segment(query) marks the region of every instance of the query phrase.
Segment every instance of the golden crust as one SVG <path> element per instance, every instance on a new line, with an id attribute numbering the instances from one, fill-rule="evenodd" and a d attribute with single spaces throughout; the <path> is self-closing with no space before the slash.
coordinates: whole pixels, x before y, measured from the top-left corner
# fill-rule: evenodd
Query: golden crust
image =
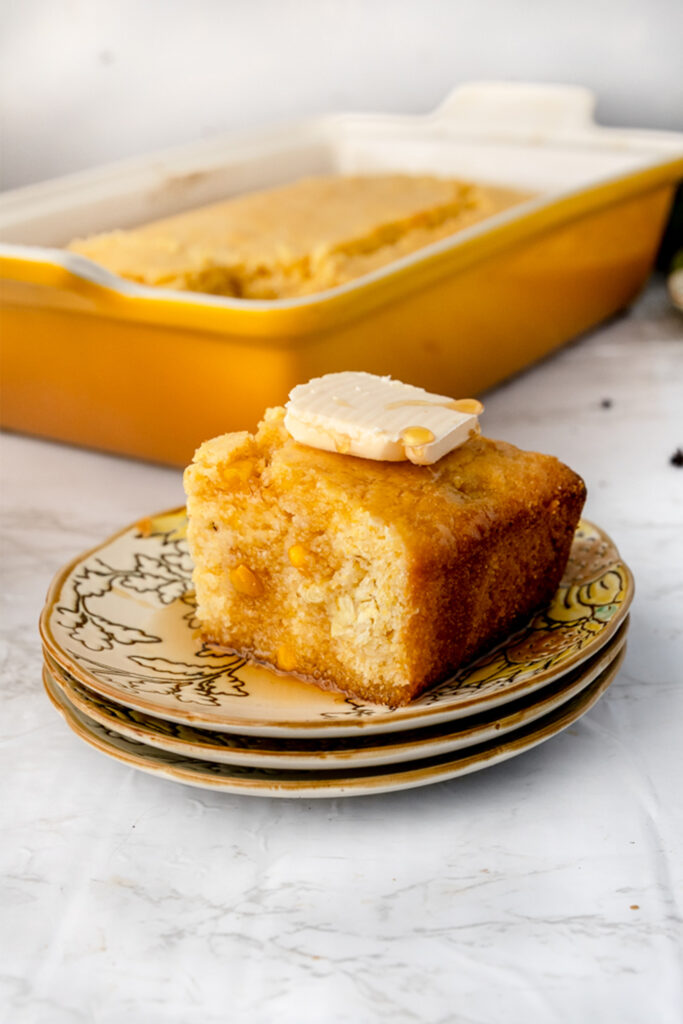
<path id="1" fill-rule="evenodd" d="M 586 492 L 582 480 L 558 460 L 482 437 L 474 438 L 432 466 L 373 462 L 304 447 L 291 439 L 282 426 L 283 410 L 270 410 L 256 434 L 225 435 L 201 445 L 185 475 L 199 617 L 206 634 L 218 642 L 307 678 L 315 678 L 353 695 L 392 705 L 402 704 L 494 642 L 550 599 L 561 578 Z"/>
<path id="2" fill-rule="evenodd" d="M 148 285 L 249 298 L 274 299 L 314 293 L 358 277 L 528 197 L 520 192 L 427 176 L 379 175 L 362 177 L 336 176 L 304 179 L 278 188 L 250 193 L 132 229 L 111 232 L 71 242 L 68 248 L 92 259 L 118 275 Z"/>

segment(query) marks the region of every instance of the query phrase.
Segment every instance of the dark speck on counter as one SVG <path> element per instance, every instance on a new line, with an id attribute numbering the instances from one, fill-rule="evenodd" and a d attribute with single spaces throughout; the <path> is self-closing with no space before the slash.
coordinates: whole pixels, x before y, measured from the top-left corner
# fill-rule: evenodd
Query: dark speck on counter
<path id="1" fill-rule="evenodd" d="M 683 450 L 679 447 L 670 458 L 670 463 L 677 467 L 683 467 Z"/>

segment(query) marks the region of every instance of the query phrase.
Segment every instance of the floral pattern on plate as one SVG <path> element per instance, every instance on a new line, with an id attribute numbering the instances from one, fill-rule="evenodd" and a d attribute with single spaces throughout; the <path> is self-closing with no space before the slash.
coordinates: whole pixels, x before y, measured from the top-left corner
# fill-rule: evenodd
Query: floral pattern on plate
<path id="1" fill-rule="evenodd" d="M 540 718 L 584 689 L 611 663 L 625 644 L 628 619 L 612 640 L 595 656 L 540 690 L 484 712 L 417 729 L 365 734 L 354 732 L 349 737 L 285 738 L 262 737 L 195 728 L 151 716 L 108 700 L 84 686 L 46 654 L 46 671 L 52 684 L 56 685 L 72 705 L 89 718 L 127 738 L 178 754 L 220 763 L 282 768 L 333 769 L 342 765 L 354 767 L 396 763 L 460 749 L 498 737 Z"/>
<path id="2" fill-rule="evenodd" d="M 90 719 L 70 703 L 65 695 L 54 684 L 46 667 L 44 681 L 47 694 L 75 733 L 95 748 L 128 766 L 174 781 L 202 788 L 255 796 L 300 798 L 360 796 L 413 788 L 447 780 L 492 766 L 529 750 L 572 725 L 596 703 L 616 676 L 623 657 L 621 650 L 610 665 L 591 683 L 575 696 L 539 719 L 498 739 L 476 744 L 457 753 L 444 753 L 416 761 L 359 768 L 346 767 L 330 771 L 294 771 L 219 763 L 189 758 L 154 748 L 130 739 Z"/>
<path id="3" fill-rule="evenodd" d="M 564 579 L 550 605 L 495 650 L 462 669 L 406 707 L 392 709 L 332 693 L 204 644 L 196 617 L 183 509 L 147 518 L 112 537 L 65 568 L 53 582 L 41 620 L 42 639 L 51 656 L 85 686 L 120 704 L 172 721 L 199 727 L 260 735 L 345 735 L 360 728 L 386 731 L 430 725 L 494 707 L 547 684 L 598 652 L 622 624 L 633 596 L 633 579 L 608 537 L 597 527 L 583 520 L 576 533 Z"/>

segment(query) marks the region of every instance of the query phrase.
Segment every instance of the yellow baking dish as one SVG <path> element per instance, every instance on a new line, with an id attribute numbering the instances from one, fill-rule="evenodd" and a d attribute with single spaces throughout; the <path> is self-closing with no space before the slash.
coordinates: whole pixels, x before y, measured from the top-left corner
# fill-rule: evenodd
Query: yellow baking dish
<path id="1" fill-rule="evenodd" d="M 2 425 L 9 428 L 179 465 L 186 463 L 200 440 L 227 430 L 252 428 L 267 405 L 282 403 L 295 383 L 324 372 L 352 368 L 392 375 L 436 391 L 462 396 L 478 394 L 629 303 L 641 288 L 653 264 L 677 181 L 683 176 L 683 136 L 672 133 L 630 132 L 595 127 L 591 119 L 591 97 L 584 90 L 566 87 L 485 84 L 460 88 L 429 117 L 409 118 L 352 115 L 319 120 L 243 140 L 224 140 L 8 193 L 0 202 L 0 277 L 2 292 Z M 89 261 L 58 248 L 73 236 L 152 219 L 245 190 L 317 172 L 366 173 L 388 169 L 462 176 L 534 191 L 534 199 L 346 285 L 306 298 L 263 302 L 151 289 L 117 278 Z"/>

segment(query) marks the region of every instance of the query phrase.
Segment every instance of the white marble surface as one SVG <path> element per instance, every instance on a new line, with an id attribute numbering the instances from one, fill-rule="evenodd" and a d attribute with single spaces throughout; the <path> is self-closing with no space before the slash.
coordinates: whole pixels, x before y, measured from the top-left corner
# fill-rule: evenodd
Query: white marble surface
<path id="1" fill-rule="evenodd" d="M 653 285 L 628 317 L 613 321 L 487 397 L 486 432 L 559 455 L 584 475 L 590 490 L 586 514 L 611 532 L 635 572 L 637 587 L 626 665 L 598 707 L 564 734 L 515 760 L 471 776 L 419 790 L 347 800 L 295 801 L 246 798 L 190 789 L 132 771 L 87 747 L 68 730 L 42 692 L 36 621 L 50 577 L 64 562 L 131 520 L 182 501 L 180 473 L 17 436 L 2 438 L 4 538 L 0 844 L 0 1020 L 18 1024 L 133 1024 L 372 1022 L 678 1024 L 683 1017 L 683 818 L 680 787 L 683 774 L 683 471 L 668 461 L 683 439 L 683 320 L 669 306 L 662 285 Z"/>

